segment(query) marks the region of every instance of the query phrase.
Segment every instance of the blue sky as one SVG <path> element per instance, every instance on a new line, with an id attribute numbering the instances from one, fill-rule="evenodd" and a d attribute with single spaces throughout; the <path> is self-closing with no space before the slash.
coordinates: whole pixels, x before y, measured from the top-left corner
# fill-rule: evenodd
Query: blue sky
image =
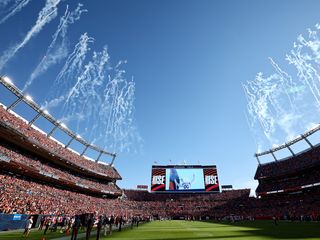
<path id="1" fill-rule="evenodd" d="M 81 2 L 88 11 L 82 14 L 80 19 L 69 27 L 67 45 L 70 53 L 82 33 L 86 32 L 96 40 L 91 48 L 99 52 L 107 44 L 113 67 L 119 60 L 128 60 L 124 67 L 127 79 L 133 78 L 135 83 L 134 110 L 134 122 L 142 141 L 133 143 L 130 152 L 119 153 L 115 165 L 123 177 L 119 185 L 126 188 L 133 188 L 138 184 L 150 184 L 151 165 L 156 161 L 160 164 L 181 163 L 185 161 L 189 164 L 217 164 L 220 184 L 232 184 L 236 187 L 253 187 L 253 178 L 257 165 L 253 155 L 257 149 L 257 143 L 254 139 L 246 121 L 246 100 L 241 84 L 254 78 L 259 71 L 270 75 L 273 70 L 267 57 L 271 57 L 281 65 L 286 66 L 285 55 L 291 50 L 298 35 L 313 27 L 320 20 L 319 1 L 245 1 L 218 1 L 194 0 L 187 1 L 111 0 L 105 1 L 91 0 Z M 11 77 L 14 83 L 22 89 L 31 72 L 43 57 L 67 5 L 73 10 L 79 1 L 62 1 L 57 5 L 58 11 L 57 17 L 50 22 L 6 63 L 0 73 Z M 0 55 L 21 40 L 34 24 L 46 1 L 33 0 L 19 12 L 1 24 Z M 41 105 L 46 98 L 49 89 L 64 63 L 65 58 L 61 60 L 33 82 L 26 90 Z M 0 17 L 5 16 L 7 6 L 1 6 Z M 50 113 L 59 118 L 58 110 L 54 110 Z M 279 142 L 285 142 L 285 138 L 279 135 Z M 76 126 L 67 124 L 71 129 L 77 130 Z"/>

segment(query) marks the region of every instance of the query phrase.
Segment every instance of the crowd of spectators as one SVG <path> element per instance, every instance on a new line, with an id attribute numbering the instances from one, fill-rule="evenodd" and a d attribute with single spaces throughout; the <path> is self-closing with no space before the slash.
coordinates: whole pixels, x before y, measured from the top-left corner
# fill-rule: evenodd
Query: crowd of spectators
<path id="1" fill-rule="evenodd" d="M 205 216 L 212 218 L 220 219 L 229 215 L 237 215 L 246 218 L 265 218 L 275 216 L 284 219 L 299 219 L 307 216 L 311 219 L 318 219 L 320 211 L 320 191 L 309 192 L 291 195 L 277 195 L 273 197 L 258 198 L 248 197 L 247 190 L 229 191 L 224 193 L 212 194 L 194 194 L 194 197 L 185 197 L 167 198 L 164 202 L 165 196 L 159 196 L 159 200 L 139 200 L 135 197 L 131 199 L 130 191 L 126 191 L 125 197 L 118 199 L 108 199 L 95 197 L 60 189 L 34 182 L 25 180 L 20 177 L 2 174 L 0 177 L 0 212 L 5 213 L 21 213 L 34 214 L 65 215 L 72 216 L 78 214 L 91 213 L 121 216 L 125 218 L 132 216 L 152 216 L 162 218 L 172 218 L 182 216 L 191 216 L 198 219 Z M 151 193 L 145 192 L 146 195 L 158 196 Z"/>
<path id="2" fill-rule="evenodd" d="M 99 198 L 83 194 L 60 189 L 51 186 L 30 181 L 6 174 L 0 174 L 0 212 L 5 213 L 45 214 L 56 215 L 66 214 L 67 215 L 71 215 L 96 212 L 108 214 L 117 214 L 119 215 L 124 214 L 126 209 L 121 206 L 119 199 L 111 199 Z"/>
<path id="3" fill-rule="evenodd" d="M 245 197 L 245 198 L 249 197 L 250 191 L 250 189 L 240 189 L 238 190 L 226 191 L 222 192 L 219 194 L 211 194 L 201 193 L 197 194 L 189 193 L 183 193 L 175 194 L 161 193 L 151 194 L 147 191 L 143 190 L 124 190 L 124 193 L 127 198 L 131 200 L 140 201 L 159 201 L 164 202 L 177 200 L 198 201 L 223 201 Z"/>
<path id="4" fill-rule="evenodd" d="M 288 192 L 292 190 L 300 189 L 303 185 L 303 189 L 304 187 L 309 185 L 310 188 L 312 184 L 315 184 L 320 183 L 320 167 L 314 167 L 314 168 L 306 171 L 297 173 L 297 174 L 286 176 L 281 178 L 265 179 L 260 179 L 259 181 L 259 185 L 256 191 L 259 195 L 259 193 L 263 193 L 275 191 L 279 191 L 283 190 Z"/>
<path id="5" fill-rule="evenodd" d="M 28 166 L 42 174 L 45 174 L 46 177 L 50 176 L 56 179 L 63 180 L 64 181 L 60 181 L 62 186 L 65 181 L 70 182 L 84 188 L 90 188 L 99 191 L 108 191 L 121 193 L 121 190 L 112 182 L 108 182 L 102 183 L 98 182 L 93 179 L 88 179 L 75 175 L 68 171 L 57 168 L 57 166 L 53 167 L 47 162 L 41 161 L 37 158 L 30 155 L 22 151 L 20 151 L 16 148 L 11 148 L 7 145 L 1 144 L 0 142 L 0 154 L 5 157 L 11 161 L 18 163 L 21 168 Z"/>
<path id="6" fill-rule="evenodd" d="M 291 174 L 295 174 L 300 171 L 304 171 L 312 168 L 316 166 L 320 166 L 320 146 L 314 146 L 314 148 L 305 150 L 306 151 L 302 152 L 295 156 L 289 157 L 289 158 L 272 162 L 261 164 L 258 167 L 255 175 L 255 179 L 273 178 L 287 175 Z"/>
<path id="7" fill-rule="evenodd" d="M 152 194 L 146 191 L 135 191 L 125 190 L 122 198 L 112 199 L 91 196 L 83 193 L 66 190 L 31 180 L 31 176 L 12 175 L 5 172 L 0 172 L 0 213 L 39 214 L 49 215 L 50 219 L 60 216 L 71 221 L 72 216 L 91 213 L 97 216 L 116 216 L 120 219 L 127 219 L 133 216 L 145 217 L 150 216 L 169 218 L 183 216 L 190 216 L 198 218 L 205 216 L 219 219 L 229 215 L 235 215 L 247 218 L 262 218 L 275 216 L 286 219 L 301 219 L 307 217 L 311 219 L 319 219 L 320 211 L 320 190 L 301 191 L 297 194 L 278 194 L 261 198 L 249 197 L 250 189 L 233 190 L 215 194 Z M 255 177 L 260 183 L 257 191 L 272 191 L 284 188 L 291 188 L 312 183 L 319 182 L 320 147 L 315 147 L 296 156 L 288 159 L 267 164 L 259 165 Z M 0 124 L 4 127 L 14 129 L 24 136 L 26 141 L 36 145 L 65 161 L 71 162 L 85 171 L 92 171 L 116 180 L 121 178 L 118 172 L 111 166 L 90 161 L 71 151 L 31 126 L 26 122 L 8 111 L 0 105 Z M 0 144 L 0 155 L 7 160 L 19 163 L 21 167 L 27 166 L 47 175 L 55 176 L 59 179 L 102 191 L 121 191 L 114 183 L 99 182 L 93 178 L 87 178 L 72 172 L 72 169 L 62 169 L 46 159 L 40 159 L 23 151 L 5 144 Z"/>
<path id="8" fill-rule="evenodd" d="M 314 190 L 292 194 L 278 194 L 274 195 L 266 196 L 262 198 L 254 198 L 252 197 L 235 201 L 229 201 L 228 204 L 220 209 L 218 208 L 212 210 L 216 214 L 224 215 L 225 211 L 225 207 L 232 209 L 232 214 L 246 217 L 247 218 L 264 219 L 268 218 L 270 219 L 275 216 L 279 219 L 294 220 L 302 220 L 306 218 L 319 221 L 320 219 L 320 194 L 319 190 Z"/>
<path id="9" fill-rule="evenodd" d="M 26 122 L 8 111 L 0 104 L 0 122 L 6 126 L 8 126 L 18 131 L 25 136 L 27 140 L 53 154 L 60 157 L 62 159 L 69 161 L 78 166 L 82 169 L 84 169 L 105 175 L 112 178 L 119 179 L 121 178 L 119 174 L 112 166 L 103 164 L 88 160 L 72 151 L 71 151 L 41 132 L 37 130 L 31 126 Z"/>

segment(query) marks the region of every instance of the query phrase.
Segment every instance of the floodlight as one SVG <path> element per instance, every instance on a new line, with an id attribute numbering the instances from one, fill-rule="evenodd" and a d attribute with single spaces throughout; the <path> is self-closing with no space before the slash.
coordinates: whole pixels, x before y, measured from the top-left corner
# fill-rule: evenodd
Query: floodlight
<path id="1" fill-rule="evenodd" d="M 313 126 L 311 126 L 309 130 L 313 130 L 317 129 L 320 125 L 318 124 L 313 124 Z"/>
<path id="2" fill-rule="evenodd" d="M 49 115 L 49 113 L 47 109 L 46 108 L 43 112 L 44 114 Z"/>
<path id="3" fill-rule="evenodd" d="M 66 124 L 62 123 L 61 122 L 60 126 L 66 129 L 67 128 Z"/>
<path id="4" fill-rule="evenodd" d="M 3 78 L 5 82 L 11 85 L 14 85 L 10 78 L 8 76 L 4 76 Z"/>
<path id="5" fill-rule="evenodd" d="M 26 95 L 25 98 L 26 99 L 29 101 L 33 102 L 33 100 L 31 96 L 30 95 Z"/>

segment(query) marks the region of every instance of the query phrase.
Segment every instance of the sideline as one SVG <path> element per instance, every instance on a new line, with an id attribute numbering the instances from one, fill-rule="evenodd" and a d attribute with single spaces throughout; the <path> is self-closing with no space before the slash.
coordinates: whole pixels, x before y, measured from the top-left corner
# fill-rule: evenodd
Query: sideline
<path id="1" fill-rule="evenodd" d="M 69 240 L 71 239 L 71 235 L 70 235 L 68 236 L 67 236 L 51 239 L 49 240 Z M 80 240 L 85 238 L 86 236 L 86 232 L 84 232 L 82 233 L 77 235 L 77 239 L 79 239 Z M 122 226 L 122 230 L 126 230 L 130 228 L 131 226 L 131 224 L 125 224 Z M 96 236 L 97 232 L 98 231 L 94 230 L 91 233 L 90 238 Z M 113 232 L 118 232 L 119 228 L 115 225 L 114 224 Z M 102 235 L 103 231 L 101 231 L 101 232 L 100 238 L 101 236 L 101 238 L 106 237 Z"/>
<path id="2" fill-rule="evenodd" d="M 71 235 L 63 237 L 52 239 L 49 240 L 69 240 L 71 239 Z M 77 239 L 82 239 L 86 237 L 86 233 L 85 232 L 77 235 Z M 90 237 L 92 237 L 96 236 L 97 232 L 96 231 L 92 231 Z"/>

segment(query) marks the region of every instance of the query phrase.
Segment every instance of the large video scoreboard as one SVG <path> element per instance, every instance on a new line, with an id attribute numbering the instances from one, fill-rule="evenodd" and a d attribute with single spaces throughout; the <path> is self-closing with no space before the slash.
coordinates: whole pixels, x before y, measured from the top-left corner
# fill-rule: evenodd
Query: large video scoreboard
<path id="1" fill-rule="evenodd" d="M 151 185 L 151 192 L 215 192 L 220 192 L 217 172 L 217 169 L 215 165 L 208 166 L 196 165 L 166 165 L 164 166 L 152 166 Z"/>

